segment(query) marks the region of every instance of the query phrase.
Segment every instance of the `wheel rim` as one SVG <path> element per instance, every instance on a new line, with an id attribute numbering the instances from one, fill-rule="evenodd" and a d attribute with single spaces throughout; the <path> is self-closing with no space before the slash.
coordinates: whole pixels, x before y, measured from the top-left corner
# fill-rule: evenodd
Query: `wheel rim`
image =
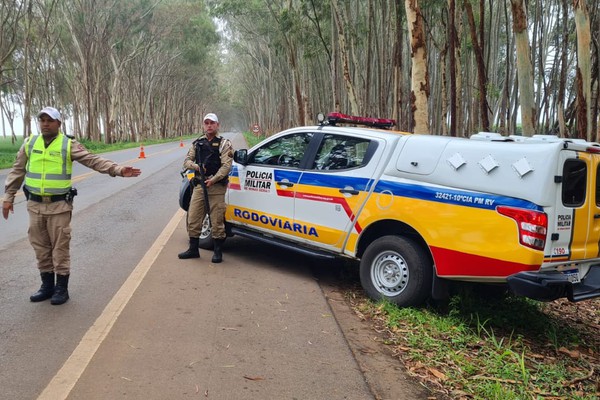
<path id="1" fill-rule="evenodd" d="M 406 261 L 397 252 L 384 252 L 374 259 L 371 270 L 371 279 L 377 291 L 386 296 L 396 296 L 404 290 L 408 284 L 409 280 L 409 270 Z"/>
<path id="2" fill-rule="evenodd" d="M 200 239 L 205 239 L 211 236 L 211 230 L 210 223 L 208 215 L 206 215 L 203 221 L 203 222 L 200 235 Z"/>

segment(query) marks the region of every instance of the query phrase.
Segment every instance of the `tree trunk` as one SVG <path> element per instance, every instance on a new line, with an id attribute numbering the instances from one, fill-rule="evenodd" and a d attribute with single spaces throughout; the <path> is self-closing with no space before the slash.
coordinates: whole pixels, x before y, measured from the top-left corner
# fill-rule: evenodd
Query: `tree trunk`
<path id="1" fill-rule="evenodd" d="M 573 0 L 573 4 L 575 16 L 575 21 L 577 33 L 577 71 L 576 75 L 577 79 L 577 125 L 578 137 L 591 141 L 597 138 L 592 138 L 591 101 L 591 65 L 590 36 L 590 23 L 589 14 L 587 9 L 586 0 Z"/>
<path id="2" fill-rule="evenodd" d="M 335 23 L 337 28 L 337 34 L 339 45 L 339 50 L 342 63 L 343 79 L 346 86 L 351 115 L 360 115 L 360 109 L 350 69 L 349 52 L 348 43 L 345 32 L 345 19 L 339 7 L 337 0 L 332 0 L 331 3 L 334 14 Z"/>
<path id="3" fill-rule="evenodd" d="M 427 63 L 427 56 L 423 17 L 418 4 L 418 0 L 405 0 L 405 6 L 408 25 L 408 29 L 411 39 L 411 58 L 412 62 L 411 83 L 411 92 L 410 101 L 412 113 L 412 120 L 411 129 L 414 133 L 429 134 L 429 122 L 428 107 L 429 87 Z"/>
<path id="4" fill-rule="evenodd" d="M 511 7 L 513 18 L 513 27 L 515 35 L 516 45 L 517 71 L 518 77 L 521 112 L 522 130 L 524 136 L 532 136 L 535 132 L 537 119 L 534 98 L 533 77 L 527 26 L 527 15 L 525 5 L 523 0 L 511 0 Z"/>
<path id="5" fill-rule="evenodd" d="M 565 120 L 564 110 L 565 104 L 565 89 L 567 77 L 567 65 L 568 61 L 567 58 L 569 29 L 568 25 L 569 18 L 567 0 L 561 0 L 562 20 L 562 30 L 561 34 L 562 38 L 562 44 L 560 52 L 560 65 L 559 88 L 557 96 L 557 116 L 559 128 L 559 135 L 564 138 L 568 137 Z"/>
<path id="6" fill-rule="evenodd" d="M 489 111 L 489 106 L 487 100 L 487 82 L 484 58 L 483 55 L 483 49 L 477 36 L 475 22 L 471 5 L 469 0 L 465 0 L 464 3 L 465 10 L 467 14 L 467 18 L 469 23 L 471 39 L 475 54 L 478 74 L 479 94 L 480 126 L 485 132 L 490 130 L 488 109 Z M 483 14 L 479 16 L 483 22 Z"/>
<path id="7" fill-rule="evenodd" d="M 456 53 L 456 44 L 458 40 L 456 33 L 455 19 L 456 13 L 456 7 L 455 0 L 448 0 L 448 11 L 449 15 L 448 22 L 448 30 L 447 37 L 449 48 L 448 54 L 449 58 L 449 72 L 450 88 L 449 92 L 450 102 L 449 108 L 450 118 L 450 127 L 449 131 L 451 136 L 457 136 L 457 86 Z"/>

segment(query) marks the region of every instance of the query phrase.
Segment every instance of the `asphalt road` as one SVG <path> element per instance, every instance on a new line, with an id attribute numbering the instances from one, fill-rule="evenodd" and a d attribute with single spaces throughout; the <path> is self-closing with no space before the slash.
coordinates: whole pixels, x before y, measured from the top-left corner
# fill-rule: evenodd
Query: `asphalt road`
<path id="1" fill-rule="evenodd" d="M 139 149 L 124 150 L 105 155 L 116 162 L 141 167 L 142 175 L 137 178 L 115 178 L 97 173 L 78 164 L 74 165 L 74 182 L 80 194 L 76 197 L 72 226 L 73 230 L 71 246 L 72 268 L 70 283 L 71 301 L 61 307 L 51 306 L 48 301 L 41 304 L 30 303 L 28 298 L 39 286 L 40 282 L 33 251 L 27 240 L 28 217 L 23 196 L 18 197 L 14 212 L 8 220 L 0 219 L 0 398 L 13 399 L 34 399 L 38 395 L 75 348 L 83 336 L 118 290 L 178 208 L 177 197 L 180 180 L 179 172 L 186 149 L 178 147 L 179 142 L 145 147 L 146 159 L 138 159 Z M 7 170 L 0 171 L 0 180 L 4 182 Z"/>
<path id="2" fill-rule="evenodd" d="M 202 259 L 179 260 L 176 255 L 188 246 L 183 213 L 178 207 L 179 170 L 186 150 L 175 143 L 145 147 L 146 159 L 138 159 L 138 149 L 106 154 L 108 159 L 142 168 L 142 177 L 130 179 L 112 178 L 83 169 L 75 172 L 78 190 L 73 221 L 71 300 L 63 306 L 29 303 L 28 296 L 40 285 L 32 251 L 26 239 L 26 209 L 19 203 L 8 221 L 0 220 L 0 399 L 163 399 L 167 398 L 250 399 L 423 399 L 427 394 L 405 376 L 399 363 L 387 354 L 381 343 L 372 340 L 373 332 L 350 311 L 336 285 L 336 266 L 317 265 L 310 259 L 241 238 L 231 238 L 226 242 L 223 264 L 210 264 L 210 253 L 201 249 Z M 236 148 L 243 146 L 241 135 L 230 135 Z"/>

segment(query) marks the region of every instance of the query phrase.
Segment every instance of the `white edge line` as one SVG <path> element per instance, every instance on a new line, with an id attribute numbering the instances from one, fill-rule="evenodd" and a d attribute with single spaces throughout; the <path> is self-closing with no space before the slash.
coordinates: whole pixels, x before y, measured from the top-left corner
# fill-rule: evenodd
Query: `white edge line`
<path id="1" fill-rule="evenodd" d="M 121 287 L 83 337 L 78 345 L 38 398 L 38 400 L 51 400 L 66 399 L 85 370 L 96 352 L 112 328 L 117 319 L 131 298 L 148 271 L 172 235 L 185 213 L 182 209 L 179 209 L 161 233 L 150 249 L 146 253 Z"/>

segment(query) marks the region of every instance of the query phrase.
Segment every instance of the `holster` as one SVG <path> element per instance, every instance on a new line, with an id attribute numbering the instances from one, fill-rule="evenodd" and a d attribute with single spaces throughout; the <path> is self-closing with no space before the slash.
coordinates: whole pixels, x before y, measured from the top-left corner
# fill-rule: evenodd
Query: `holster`
<path id="1" fill-rule="evenodd" d="M 66 193 L 65 201 L 68 203 L 72 203 L 74 199 L 74 198 L 78 193 L 76 188 L 72 187 L 71 188 L 67 194 Z"/>

